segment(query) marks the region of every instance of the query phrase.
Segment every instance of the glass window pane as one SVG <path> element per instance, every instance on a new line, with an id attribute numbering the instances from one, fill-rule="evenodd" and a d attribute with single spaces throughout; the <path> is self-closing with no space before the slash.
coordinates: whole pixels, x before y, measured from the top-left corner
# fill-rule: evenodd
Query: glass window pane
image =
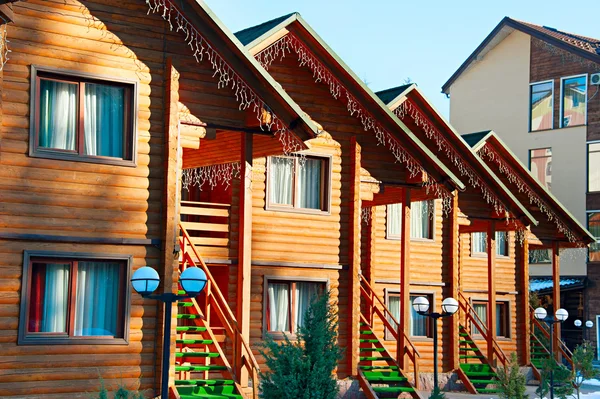
<path id="1" fill-rule="evenodd" d="M 507 304 L 503 302 L 501 303 L 497 303 L 496 308 L 496 336 L 501 337 L 508 337 L 506 330 L 507 326 L 506 320 L 507 322 Z"/>
<path id="2" fill-rule="evenodd" d="M 472 233 L 472 253 L 487 253 L 487 234 L 484 232 L 474 232 L 476 233 Z"/>
<path id="3" fill-rule="evenodd" d="M 119 313 L 119 302 L 120 272 L 121 264 L 105 262 L 78 262 L 77 280 L 74 336 L 117 336 Z"/>
<path id="4" fill-rule="evenodd" d="M 69 286 L 70 264 L 33 263 L 31 271 L 31 294 L 29 308 L 29 315 L 28 332 L 63 333 L 67 333 Z"/>
<path id="5" fill-rule="evenodd" d="M 496 254 L 502 256 L 508 256 L 508 236 L 507 232 L 501 231 L 497 231 L 496 234 Z"/>
<path id="6" fill-rule="evenodd" d="M 551 188 L 552 166 L 552 152 L 551 148 L 542 148 L 540 149 L 534 149 L 529 151 L 530 169 L 533 175 L 537 178 L 540 183 L 544 185 L 549 189 Z"/>
<path id="7" fill-rule="evenodd" d="M 125 88 L 107 85 L 86 83 L 85 88 L 84 115 L 84 154 L 111 157 L 123 158 L 124 148 L 123 150 L 125 125 Z"/>
<path id="8" fill-rule="evenodd" d="M 478 320 L 485 326 L 487 322 L 487 304 L 483 303 L 474 303 L 473 306 L 473 310 L 475 311 L 475 315 L 474 316 L 475 320 Z M 472 326 L 473 332 L 474 334 L 481 335 L 480 331 L 479 330 L 475 325 Z"/>
<path id="9" fill-rule="evenodd" d="M 591 244 L 589 248 L 589 261 L 596 261 L 600 262 L 600 212 L 589 212 L 588 215 L 588 229 L 593 236 L 599 240 L 595 243 Z"/>
<path id="10" fill-rule="evenodd" d="M 582 76 L 562 80 L 562 127 L 581 125 L 585 124 L 586 120 L 586 102 L 587 80 L 587 76 Z"/>
<path id="11" fill-rule="evenodd" d="M 74 83 L 61 82 L 53 80 L 44 79 L 40 79 L 39 120 L 38 143 L 39 147 L 72 151 L 76 151 L 77 107 L 77 93 L 78 85 Z"/>
<path id="12" fill-rule="evenodd" d="M 390 294 L 388 297 L 388 301 L 387 306 L 391 314 L 386 316 L 387 318 L 391 326 L 393 326 L 397 331 L 398 325 L 392 320 L 394 319 L 399 323 L 400 313 L 400 296 L 396 294 Z M 388 335 L 387 328 L 386 330 L 386 339 L 393 339 L 392 335 Z"/>
<path id="13" fill-rule="evenodd" d="M 299 171 L 299 207 L 309 209 L 322 209 L 322 169 L 323 161 L 318 159 L 313 159 L 307 158 L 303 166 L 300 166 Z"/>
<path id="14" fill-rule="evenodd" d="M 433 201 L 419 201 L 411 203 L 411 238 L 420 238 L 431 239 L 432 237 L 431 225 L 432 219 L 431 211 L 433 207 Z"/>
<path id="15" fill-rule="evenodd" d="M 388 236 L 400 237 L 401 231 L 401 216 L 402 204 L 390 204 L 387 207 L 388 216 L 387 214 L 387 232 Z"/>
<path id="16" fill-rule="evenodd" d="M 323 292 L 323 283 L 301 282 L 297 282 L 295 285 L 295 310 L 294 331 L 297 332 L 299 327 L 302 327 L 304 323 L 304 317 L 312 301 Z"/>
<path id="17" fill-rule="evenodd" d="M 551 261 L 550 254 L 550 250 L 548 249 L 535 249 L 529 251 L 529 263 L 532 264 L 539 264 L 550 263 Z"/>
<path id="18" fill-rule="evenodd" d="M 290 317 L 289 312 L 289 283 L 268 283 L 268 296 L 267 311 L 268 331 L 290 331 L 289 324 Z"/>
<path id="19" fill-rule="evenodd" d="M 427 337 L 428 333 L 427 329 L 428 317 L 418 314 L 414 309 L 412 305 L 415 298 L 424 295 L 410 295 L 410 335 L 416 337 Z M 432 303 L 431 297 L 427 299 Z"/>
<path id="20" fill-rule="evenodd" d="M 272 204 L 287 205 L 293 205 L 293 185 L 294 163 L 294 159 L 286 157 L 271 157 L 270 160 L 269 180 L 270 188 L 270 200 Z"/>
<path id="21" fill-rule="evenodd" d="M 552 129 L 553 125 L 552 115 L 553 109 L 553 82 L 546 82 L 533 85 L 530 86 L 530 130 L 533 131 L 548 129 Z"/>
<path id="22" fill-rule="evenodd" d="M 589 143 L 588 146 L 588 164 L 587 168 L 588 178 L 588 192 L 595 192 L 600 191 L 600 143 Z"/>

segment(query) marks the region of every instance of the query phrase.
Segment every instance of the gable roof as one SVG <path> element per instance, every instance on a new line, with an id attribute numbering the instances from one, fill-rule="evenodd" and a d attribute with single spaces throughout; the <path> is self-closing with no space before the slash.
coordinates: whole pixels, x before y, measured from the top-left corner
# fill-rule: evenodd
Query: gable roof
<path id="1" fill-rule="evenodd" d="M 586 59 L 600 64 L 600 39 L 591 38 L 557 30 L 557 29 L 516 20 L 505 16 L 501 21 L 455 72 L 442 87 L 442 93 L 449 94 L 450 87 L 460 76 L 464 72 L 475 62 L 491 50 L 512 32 L 517 30 Z"/>
<path id="2" fill-rule="evenodd" d="M 412 86 L 416 84 L 413 83 L 410 83 L 403 85 L 383 90 L 376 92 L 375 93 L 383 103 L 388 105 L 393 102 L 400 97 L 404 95 L 407 90 Z"/>
<path id="3" fill-rule="evenodd" d="M 399 129 L 403 131 L 410 142 L 422 151 L 426 157 L 432 161 L 437 169 L 442 171 L 444 175 L 449 177 L 455 187 L 462 190 L 466 187 L 463 182 L 423 144 L 391 111 L 364 83 L 349 67 L 322 39 L 302 17 L 299 13 L 293 13 L 238 32 L 237 34 L 246 40 L 251 40 L 246 47 L 250 52 L 253 48 L 258 47 L 264 42 L 282 30 L 294 23 L 298 23 L 303 31 L 305 31 L 336 64 L 339 69 L 349 77 L 351 84 L 358 86 L 358 90 L 362 90 L 363 96 L 370 102 L 375 104 L 380 112 L 382 112 L 395 123 Z M 270 30 L 264 32 L 260 25 L 271 26 Z"/>
<path id="4" fill-rule="evenodd" d="M 294 12 L 268 21 L 267 21 L 258 25 L 253 26 L 242 30 L 235 33 L 235 35 L 241 43 L 245 46 L 249 44 L 253 41 L 271 30 L 297 13 Z"/>

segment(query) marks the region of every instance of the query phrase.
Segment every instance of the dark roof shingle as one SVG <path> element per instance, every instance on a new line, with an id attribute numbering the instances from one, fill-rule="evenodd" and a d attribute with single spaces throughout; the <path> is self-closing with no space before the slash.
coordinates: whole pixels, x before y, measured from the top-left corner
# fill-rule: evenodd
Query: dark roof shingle
<path id="1" fill-rule="evenodd" d="M 403 85 L 376 92 L 375 95 L 379 97 L 379 98 L 384 104 L 388 104 L 409 88 L 409 87 L 415 83 L 410 83 Z"/>
<path id="2" fill-rule="evenodd" d="M 483 139 L 486 135 L 490 133 L 490 131 L 481 131 L 483 132 L 478 132 L 466 134 L 462 135 L 462 137 L 465 141 L 470 147 L 473 147 Z"/>
<path id="3" fill-rule="evenodd" d="M 288 14 L 245 29 L 238 31 L 235 35 L 241 43 L 245 46 L 275 27 L 284 21 L 297 13 L 293 11 L 293 13 Z"/>

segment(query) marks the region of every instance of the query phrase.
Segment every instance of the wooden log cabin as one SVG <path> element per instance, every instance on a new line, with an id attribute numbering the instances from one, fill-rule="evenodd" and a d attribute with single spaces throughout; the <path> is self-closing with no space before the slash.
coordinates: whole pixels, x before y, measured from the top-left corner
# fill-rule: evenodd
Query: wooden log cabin
<path id="1" fill-rule="evenodd" d="M 415 294 L 427 296 L 438 311 L 442 297 L 460 298 L 461 316 L 440 323 L 442 370 L 458 370 L 462 359 L 487 364 L 492 370 L 503 351 L 526 350 L 528 341 L 518 342 L 515 327 L 529 319 L 504 318 L 508 341 L 495 337 L 499 311 L 493 306 L 482 312 L 476 305 L 509 300 L 504 315 L 525 308 L 527 239 L 522 247 L 516 233 L 537 225 L 539 218 L 492 166 L 473 153 L 421 96 L 413 98 L 422 118 L 448 136 L 447 148 L 431 144 L 430 127 L 395 112 L 407 92 L 396 93 L 390 101 L 371 92 L 296 13 L 238 33 L 239 42 L 202 2 L 191 0 L 57 1 L 27 0 L 0 4 L 2 43 L 0 162 L 0 396 L 18 398 L 83 398 L 99 388 L 101 376 L 111 391 L 120 383 L 154 397 L 160 389 L 163 306 L 132 291 L 128 278 L 144 264 L 159 270 L 162 291 L 176 292 L 179 273 L 191 265 L 203 268 L 210 277 L 205 293 L 174 306 L 170 367 L 171 396 L 183 399 L 257 397 L 257 371 L 264 363 L 257 350 L 266 335 L 295 334 L 313 293 L 329 289 L 339 316 L 339 344 L 347 350 L 337 369 L 338 378 L 357 377 L 367 397 L 405 392 L 417 398 L 418 372 L 432 372 L 431 325 L 411 313 L 410 302 Z M 495 230 L 504 232 L 509 256 L 495 261 Z M 475 240 L 486 258 L 470 257 Z M 588 243 L 585 230 L 576 228 L 577 240 Z M 555 225 L 543 230 L 562 242 Z M 556 213 L 570 227 L 570 214 Z M 448 147 L 459 153 L 460 163 L 449 154 Z M 474 239 L 471 232 L 488 234 Z"/>

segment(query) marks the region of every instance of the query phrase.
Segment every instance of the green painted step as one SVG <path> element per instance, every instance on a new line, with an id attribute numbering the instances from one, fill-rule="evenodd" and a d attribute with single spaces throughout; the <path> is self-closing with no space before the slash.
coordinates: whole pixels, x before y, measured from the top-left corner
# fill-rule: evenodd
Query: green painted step
<path id="1" fill-rule="evenodd" d="M 368 326 L 368 324 L 364 322 L 360 322 L 359 325 L 360 326 Z"/>
<path id="2" fill-rule="evenodd" d="M 362 343 L 379 343 L 379 340 L 377 339 L 360 339 L 359 342 Z"/>
<path id="3" fill-rule="evenodd" d="M 359 351 L 362 352 L 385 352 L 385 348 L 360 348 Z"/>
<path id="4" fill-rule="evenodd" d="M 233 385 L 224 385 L 220 386 L 184 386 L 176 387 L 181 399 L 243 399 L 243 396 L 239 395 Z"/>
<path id="5" fill-rule="evenodd" d="M 485 359 L 485 356 L 473 355 L 460 355 L 459 358 L 462 359 Z"/>
<path id="6" fill-rule="evenodd" d="M 459 350 L 464 351 L 481 351 L 477 348 L 466 347 L 462 347 L 460 348 L 459 349 Z"/>
<path id="7" fill-rule="evenodd" d="M 186 291 L 182 290 L 178 290 L 177 293 L 179 295 L 185 295 L 187 294 Z"/>
<path id="8" fill-rule="evenodd" d="M 460 364 L 460 368 L 466 373 L 475 372 L 481 372 L 494 373 L 490 366 L 487 364 L 468 364 L 462 363 L 464 364 Z"/>
<path id="9" fill-rule="evenodd" d="M 370 372 L 363 372 L 367 380 L 371 383 L 393 383 L 406 382 L 407 378 L 405 377 L 397 371 L 372 371 Z"/>
<path id="10" fill-rule="evenodd" d="M 184 314 L 178 314 L 177 317 L 177 319 L 184 319 L 188 320 L 197 319 L 201 318 L 200 315 Z"/>
<path id="11" fill-rule="evenodd" d="M 370 330 L 361 330 L 360 333 L 362 335 L 373 335 L 373 332 Z"/>
<path id="12" fill-rule="evenodd" d="M 359 365 L 358 367 L 362 370 L 391 370 L 396 371 L 394 370 L 399 370 L 399 367 L 397 366 L 381 366 L 363 365 Z"/>
<path id="13" fill-rule="evenodd" d="M 413 387 L 372 387 L 373 391 L 377 393 L 381 393 L 398 394 L 405 392 L 413 392 L 415 391 Z"/>
<path id="14" fill-rule="evenodd" d="M 204 357 L 215 358 L 219 357 L 219 353 L 207 352 L 178 352 L 176 353 L 175 354 L 176 358 L 198 357 Z"/>
<path id="15" fill-rule="evenodd" d="M 177 302 L 177 306 L 180 307 L 193 307 L 193 303 L 191 302 Z"/>
<path id="16" fill-rule="evenodd" d="M 200 379 L 193 379 L 191 380 L 175 380 L 175 385 L 195 385 L 202 386 L 207 385 L 211 386 L 222 385 L 234 385 L 234 380 L 214 379 L 206 379 L 208 380 Z"/>
<path id="17" fill-rule="evenodd" d="M 176 342 L 178 344 L 185 344 L 189 345 L 194 344 L 212 344 L 213 342 L 212 340 L 208 339 L 177 339 Z"/>
<path id="18" fill-rule="evenodd" d="M 392 361 L 395 360 L 391 357 L 365 357 L 362 356 L 358 359 L 361 361 Z"/>
<path id="19" fill-rule="evenodd" d="M 470 379 L 469 377 L 469 381 L 474 384 L 490 384 L 497 383 L 497 381 L 492 379 Z"/>
<path id="20" fill-rule="evenodd" d="M 199 366 L 175 366 L 175 371 L 181 372 L 200 371 L 209 371 L 224 370 L 228 369 L 224 366 L 216 365 L 203 365 Z"/>
<path id="21" fill-rule="evenodd" d="M 177 326 L 176 329 L 177 332 L 203 332 L 207 331 L 207 328 L 205 327 L 189 326 Z"/>
<path id="22" fill-rule="evenodd" d="M 458 342 L 460 343 L 458 344 L 474 344 L 474 341 L 466 340 L 462 340 Z"/>
<path id="23" fill-rule="evenodd" d="M 469 334 L 467 333 L 459 333 L 459 336 L 464 337 L 469 337 Z"/>

